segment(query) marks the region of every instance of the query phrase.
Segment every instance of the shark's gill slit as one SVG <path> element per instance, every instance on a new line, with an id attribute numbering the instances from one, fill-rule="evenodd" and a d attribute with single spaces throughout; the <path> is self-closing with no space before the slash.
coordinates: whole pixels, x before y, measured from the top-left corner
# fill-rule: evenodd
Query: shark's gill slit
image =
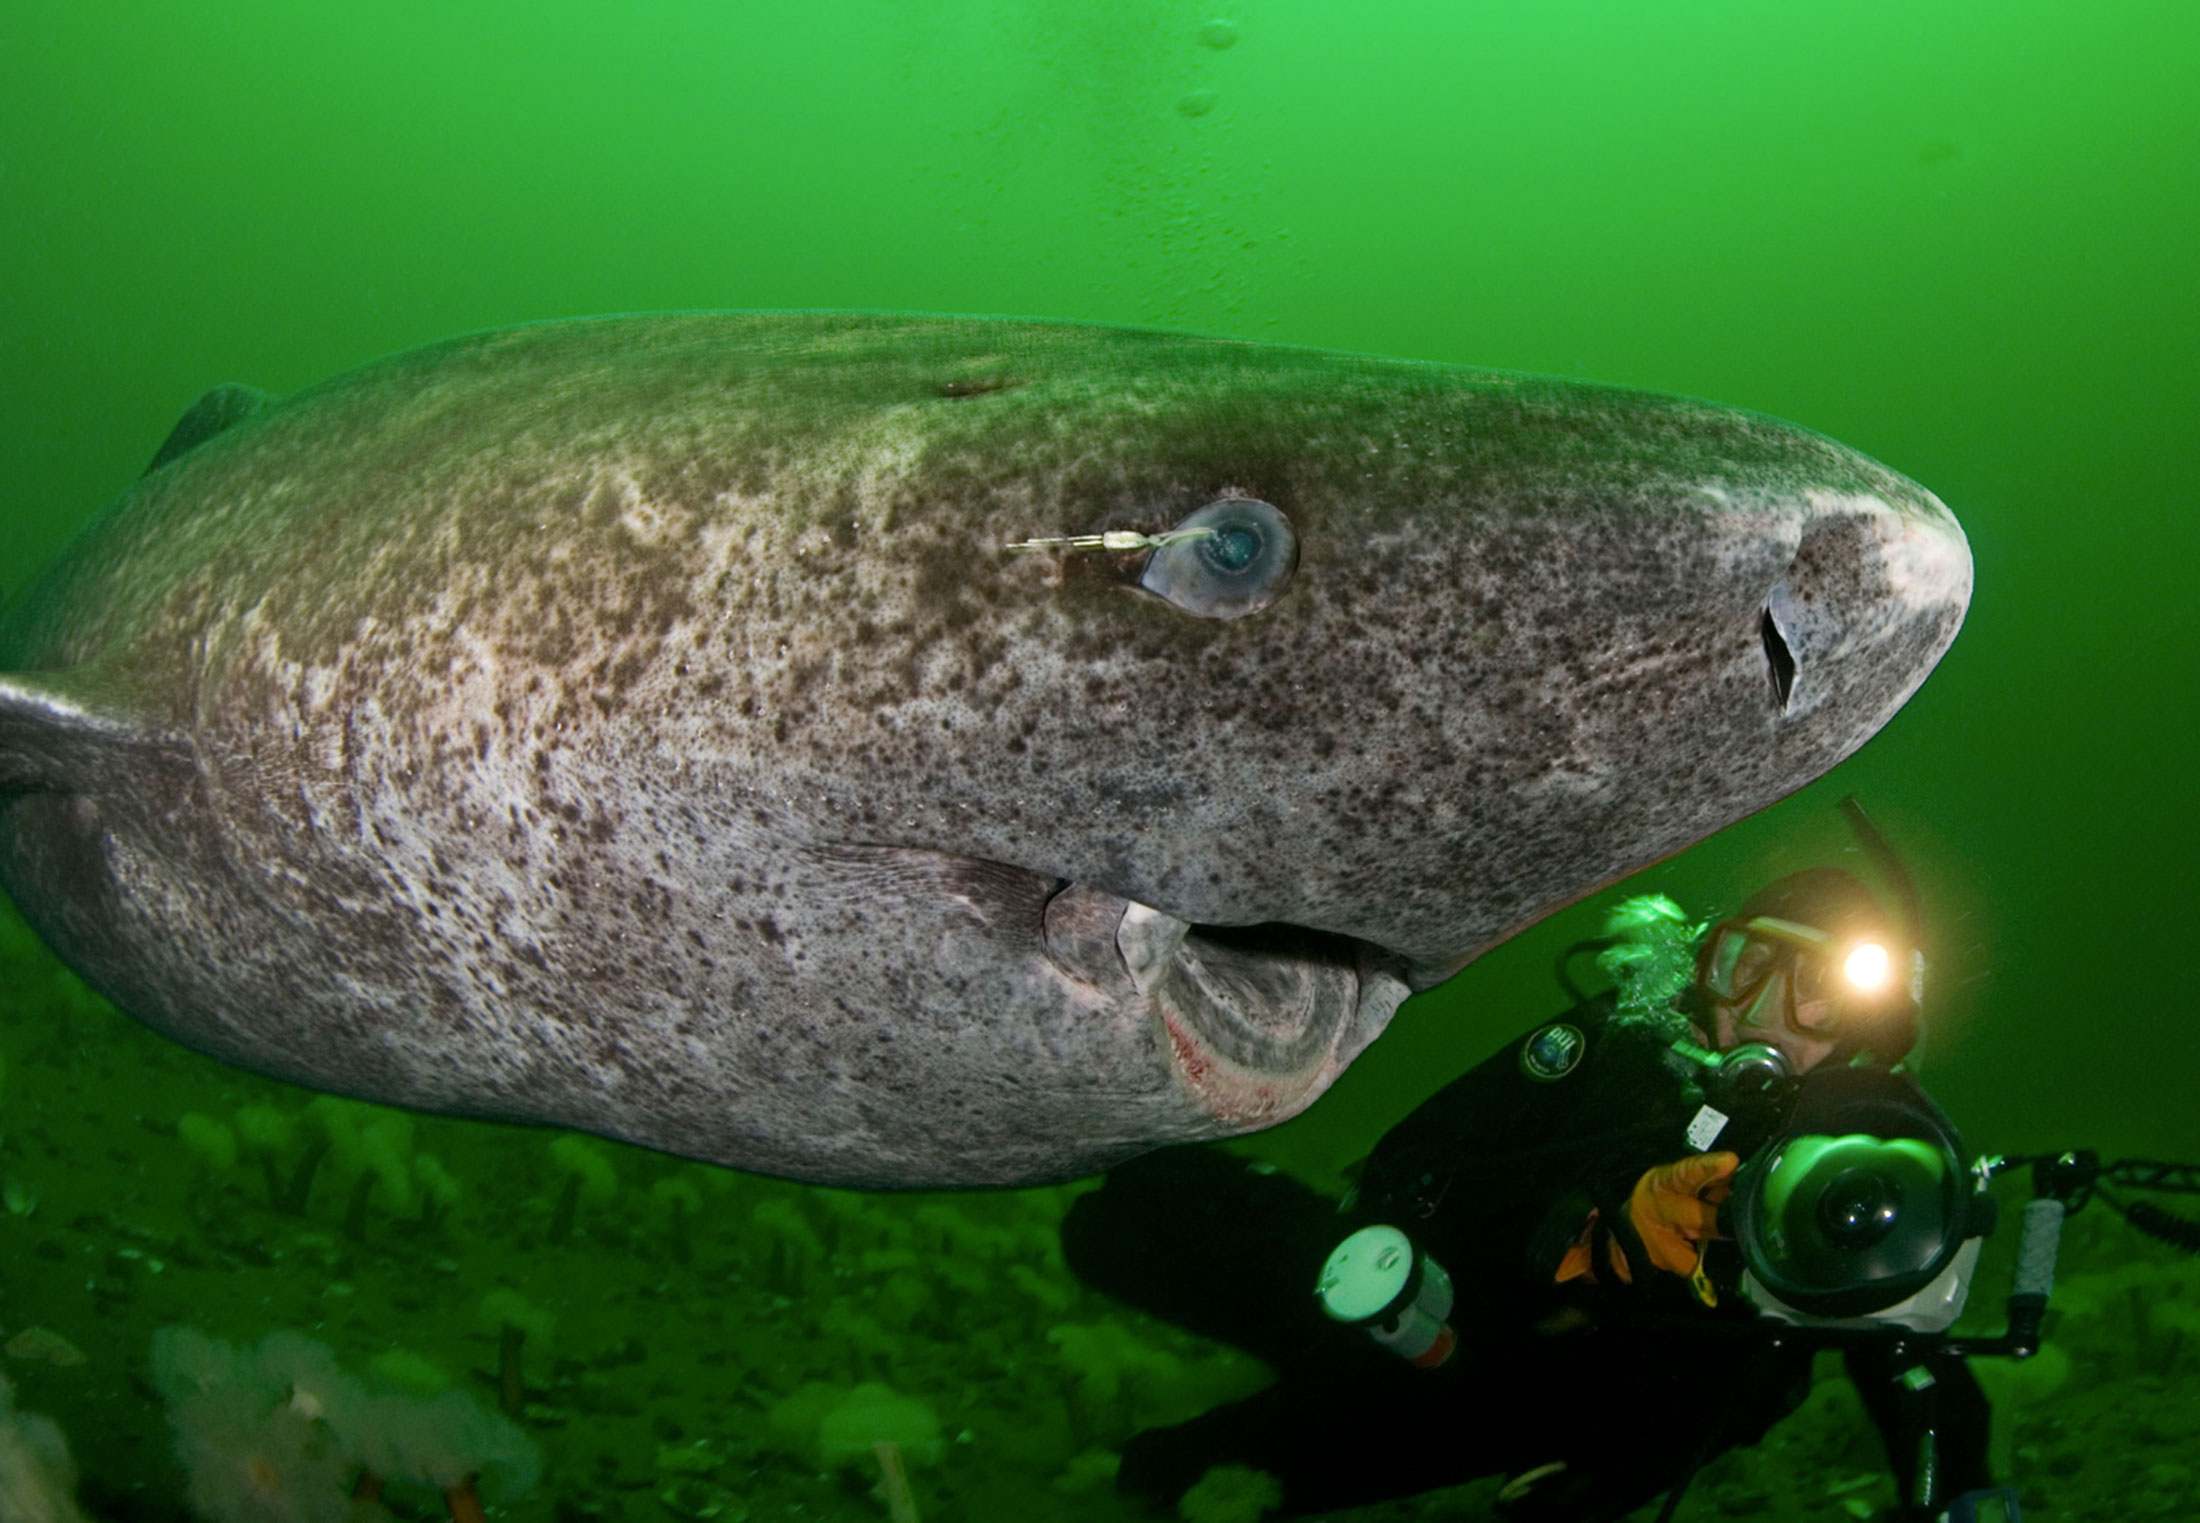
<path id="1" fill-rule="evenodd" d="M 1759 632 L 1766 659 L 1776 706 L 1782 713 L 1787 712 L 1797 673 L 1797 661 L 1782 630 L 1776 610 L 1785 598 L 1785 586 L 1776 589 L 1761 611 Z"/>

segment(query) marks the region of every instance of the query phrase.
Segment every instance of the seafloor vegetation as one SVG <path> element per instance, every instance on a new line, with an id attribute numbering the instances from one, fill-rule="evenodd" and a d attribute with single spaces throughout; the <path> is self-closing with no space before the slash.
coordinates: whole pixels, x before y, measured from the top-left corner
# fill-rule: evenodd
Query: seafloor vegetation
<path id="1" fill-rule="evenodd" d="M 446 1478 L 475 1470 L 489 1518 L 630 1523 L 756 1519 L 1129 1519 L 1109 1485 L 1113 1447 L 1138 1426 L 1181 1418 L 1264 1379 L 1252 1362 L 1115 1307 L 1078 1286 L 1060 1264 L 1055 1227 L 1076 1187 L 997 1194 L 864 1196 L 739 1175 L 569 1135 L 421 1117 L 311 1095 L 206 1062 L 124 1020 L 56 965 L 11 913 L 0 917 L 0 1362 L 0 1515 L 40 1518 L 34 1497 L 65 1436 L 83 1516 L 96 1520 L 432 1520 L 452 1512 Z M 2035 1519 L 2189 1517 L 2200 1512 L 2200 1272 L 2095 1207 L 2072 1222 L 2049 1352 L 2027 1365 L 1988 1368 L 2003 1414 L 1995 1445 Z M 1893 1501 L 1875 1439 L 1841 1377 L 1828 1368 L 1806 1406 L 1763 1445 L 1708 1468 L 1681 1518 L 1866 1519 Z M 1221 1475 L 1188 1502 L 1186 1517 L 1253 1519 L 1263 1511 L 1263 1477 Z M 1351 1515 L 1363 1521 L 1481 1517 L 1492 1488 L 1485 1484 Z M 1990 1257 L 1974 1310 L 1993 1324 L 2007 1271 Z M 377 1475 L 379 1501 L 354 1500 L 362 1469 Z"/>

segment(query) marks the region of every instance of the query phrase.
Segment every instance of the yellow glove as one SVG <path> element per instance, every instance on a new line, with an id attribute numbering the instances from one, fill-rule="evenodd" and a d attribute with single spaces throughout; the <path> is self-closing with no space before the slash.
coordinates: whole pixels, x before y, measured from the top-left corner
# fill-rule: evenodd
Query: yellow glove
<path id="1" fill-rule="evenodd" d="M 1699 1265 L 1702 1241 L 1718 1237 L 1717 1205 L 1729 1195 L 1739 1158 L 1734 1152 L 1712 1152 L 1653 1167 L 1638 1178 L 1625 1209 L 1654 1267 L 1677 1275 L 1693 1277 Z"/>
<path id="2" fill-rule="evenodd" d="M 1739 1159 L 1732 1151 L 1697 1155 L 1648 1169 L 1638 1180 L 1624 1209 L 1653 1266 L 1697 1281 L 1702 1241 L 1718 1236 L 1716 1206 L 1728 1196 Z M 1597 1213 L 1592 1210 L 1561 1260 L 1553 1279 L 1560 1284 L 1577 1278 L 1598 1279 L 1592 1259 Z M 1608 1240 L 1609 1269 L 1619 1282 L 1632 1284 L 1635 1276 L 1616 1236 Z M 1709 1303 L 1705 1287 L 1698 1286 L 1698 1295 Z"/>

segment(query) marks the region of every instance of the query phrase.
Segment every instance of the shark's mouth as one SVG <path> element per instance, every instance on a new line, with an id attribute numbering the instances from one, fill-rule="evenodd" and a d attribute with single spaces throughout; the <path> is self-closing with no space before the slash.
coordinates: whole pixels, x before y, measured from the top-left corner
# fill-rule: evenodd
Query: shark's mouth
<path id="1" fill-rule="evenodd" d="M 1150 1001 L 1169 1042 L 1177 1075 L 1207 1112 L 1236 1129 L 1272 1124 L 1305 1108 L 1380 1033 L 1409 991 L 1402 960 L 1367 941 L 1284 923 L 1232 926 L 1196 924 L 1121 896 L 1074 884 L 1063 887 L 1047 903 L 1044 922 L 1047 957 L 1069 976 Z"/>

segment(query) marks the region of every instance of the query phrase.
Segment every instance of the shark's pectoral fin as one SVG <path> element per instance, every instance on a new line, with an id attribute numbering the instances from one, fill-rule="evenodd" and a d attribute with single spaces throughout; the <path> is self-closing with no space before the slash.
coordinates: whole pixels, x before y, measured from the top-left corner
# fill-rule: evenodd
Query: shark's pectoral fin
<path id="1" fill-rule="evenodd" d="M 168 757 L 187 764 L 191 753 L 184 739 L 148 718 L 126 689 L 92 667 L 48 673 L 0 675 L 0 793 L 87 791 L 98 778 L 146 757 Z"/>
<path id="2" fill-rule="evenodd" d="M 271 400 L 269 392 L 238 383 L 224 383 L 205 392 L 183 413 L 149 463 L 144 474 L 149 475 L 261 409 Z"/>

